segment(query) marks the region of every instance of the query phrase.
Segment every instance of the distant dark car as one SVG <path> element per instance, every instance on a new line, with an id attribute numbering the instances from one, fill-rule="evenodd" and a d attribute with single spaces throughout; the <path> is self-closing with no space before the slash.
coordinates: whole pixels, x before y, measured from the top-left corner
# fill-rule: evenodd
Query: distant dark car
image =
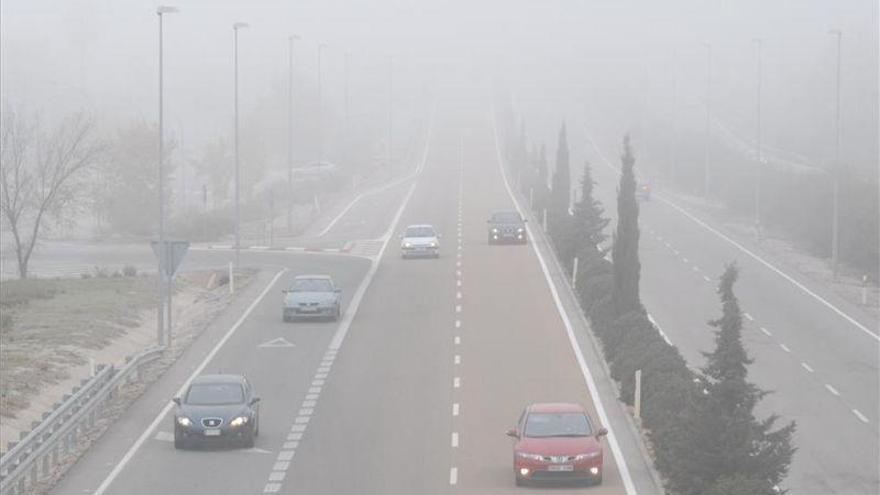
<path id="1" fill-rule="evenodd" d="M 259 433 L 259 397 L 254 396 L 253 389 L 245 377 L 238 375 L 203 375 L 194 379 L 181 398 L 176 396 L 173 400 L 177 407 L 174 414 L 174 445 L 178 450 L 194 443 L 218 442 L 223 443 L 235 443 L 247 448 L 254 447 L 255 438 Z"/>
<path id="2" fill-rule="evenodd" d="M 517 211 L 503 211 L 501 212 L 495 212 L 488 221 L 488 243 L 493 244 L 506 242 L 524 244 L 527 242 L 527 235 L 525 227 L 525 221 Z"/>
<path id="3" fill-rule="evenodd" d="M 296 319 L 313 318 L 328 318 L 336 321 L 341 316 L 341 289 L 337 288 L 331 277 L 327 275 L 301 275 L 296 277 L 290 287 L 284 290 L 284 298 L 282 319 L 286 322 Z"/>

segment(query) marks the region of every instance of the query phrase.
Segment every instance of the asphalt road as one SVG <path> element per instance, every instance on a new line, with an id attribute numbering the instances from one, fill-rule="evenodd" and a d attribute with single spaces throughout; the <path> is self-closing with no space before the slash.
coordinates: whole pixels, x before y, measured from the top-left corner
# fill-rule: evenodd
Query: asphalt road
<path id="1" fill-rule="evenodd" d="M 572 344 L 536 252 L 529 246 L 487 246 L 484 222 L 492 210 L 512 208 L 500 175 L 489 109 L 483 100 L 474 100 L 457 111 L 441 106 L 425 154 L 425 168 L 417 183 L 407 189 L 400 207 L 385 211 L 384 221 L 397 227 L 378 263 L 356 257 L 283 253 L 248 253 L 287 270 L 270 283 L 274 271 L 268 270 L 131 409 L 73 469 L 53 493 L 145 493 L 357 493 L 362 494 L 501 493 L 514 491 L 511 442 L 504 434 L 528 402 L 569 401 L 584 403 L 598 422 L 601 415 L 587 386 Z M 171 442 L 171 422 L 166 403 L 202 361 L 206 371 L 246 372 L 262 398 L 261 434 L 254 449 L 175 451 Z M 632 483 L 643 494 L 656 493 L 636 439 L 613 400 L 613 390 L 588 347 L 584 351 L 597 382 L 612 431 L 605 443 L 604 485 L 587 489 L 587 493 L 627 493 L 624 483 Z M 281 323 L 279 290 L 290 277 L 301 272 L 330 272 L 342 285 L 348 311 L 341 323 Z M 396 245 L 396 234 L 409 223 L 433 223 L 443 234 L 440 259 L 401 260 Z M 293 346 L 259 347 L 281 336 Z M 553 493 L 585 492 L 564 487 Z M 459 144 L 465 127 L 464 154 Z"/>
<path id="2" fill-rule="evenodd" d="M 758 415 L 779 414 L 784 421 L 796 420 L 795 444 L 798 449 L 785 487 L 795 494 L 876 494 L 880 489 L 880 429 L 880 375 L 877 321 L 821 286 L 799 275 L 782 261 L 771 258 L 746 239 L 725 239 L 710 230 L 711 224 L 682 210 L 673 198 L 656 189 L 653 200 L 640 203 L 641 300 L 660 327 L 693 367 L 705 363 L 701 353 L 714 347 L 714 330 L 705 323 L 720 316 L 720 303 L 714 289 L 726 263 L 737 262 L 741 273 L 735 289 L 745 314 L 743 338 L 751 358 L 750 377 L 758 386 L 773 392 L 759 404 Z M 590 154 L 598 197 L 614 217 L 618 162 L 608 163 L 616 154 L 610 146 Z M 760 257 L 767 265 L 747 254 L 745 249 Z M 794 283 L 779 274 L 777 269 L 794 279 Z M 834 311 L 844 312 L 853 322 Z"/>

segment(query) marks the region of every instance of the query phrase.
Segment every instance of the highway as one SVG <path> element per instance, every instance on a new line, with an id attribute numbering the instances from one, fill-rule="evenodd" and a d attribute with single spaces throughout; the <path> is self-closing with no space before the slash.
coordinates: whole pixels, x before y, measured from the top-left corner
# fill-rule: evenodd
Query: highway
<path id="1" fill-rule="evenodd" d="M 502 178 L 488 98 L 471 98 L 440 103 L 420 157 L 425 165 L 416 179 L 388 192 L 399 199 L 377 216 L 375 208 L 354 206 L 337 222 L 341 229 L 353 224 L 382 241 L 374 257 L 283 252 L 245 252 L 243 264 L 262 266 L 261 275 L 160 380 L 156 382 L 72 469 L 53 492 L 58 494 L 253 493 L 365 494 L 506 493 L 514 490 L 511 442 L 504 434 L 529 402 L 568 401 L 581 403 L 612 432 L 605 441 L 604 485 L 587 489 L 564 487 L 553 493 L 642 494 L 658 493 L 637 437 L 614 398 L 614 391 L 567 293 L 547 284 L 558 275 L 547 260 L 547 246 L 487 246 L 485 221 L 493 210 L 514 208 Z M 201 372 L 244 372 L 262 398 L 261 433 L 253 450 L 210 449 L 178 451 L 173 448 L 169 400 L 190 377 Z M 280 317 L 281 289 L 295 274 L 330 273 L 343 288 L 346 312 L 340 323 L 283 323 Z M 401 260 L 396 245 L 397 235 L 409 223 L 433 223 L 442 234 L 440 259 Z M 195 260 L 231 259 L 228 251 L 191 252 Z"/>
<path id="2" fill-rule="evenodd" d="M 770 393 L 759 405 L 758 415 L 779 414 L 783 421 L 797 421 L 794 443 L 798 449 L 785 487 L 795 494 L 876 494 L 880 483 L 880 432 L 880 352 L 877 321 L 825 288 L 803 277 L 780 260 L 771 258 L 749 239 L 735 239 L 712 226 L 711 222 L 680 207 L 674 196 L 655 187 L 652 201 L 640 203 L 641 300 L 656 322 L 692 366 L 702 366 L 704 359 L 700 352 L 710 350 L 714 344 L 713 330 L 705 322 L 720 316 L 720 303 L 714 289 L 726 263 L 735 261 L 742 269 L 735 289 L 744 313 L 743 338 L 751 358 L 750 379 Z M 617 147 L 606 140 L 594 144 L 589 155 L 597 185 L 596 194 L 613 218 L 617 183 Z M 636 168 L 648 158 L 637 156 Z M 589 133 L 585 142 L 594 142 Z"/>

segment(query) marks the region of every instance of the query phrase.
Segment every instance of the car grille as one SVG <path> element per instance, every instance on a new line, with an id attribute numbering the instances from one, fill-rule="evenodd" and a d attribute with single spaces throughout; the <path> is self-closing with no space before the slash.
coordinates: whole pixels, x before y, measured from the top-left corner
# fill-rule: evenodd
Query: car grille
<path id="1" fill-rule="evenodd" d="M 319 305 L 319 303 L 317 302 L 313 302 L 309 303 L 299 303 L 299 306 L 302 307 L 315 307 Z"/>
<path id="2" fill-rule="evenodd" d="M 202 425 L 207 428 L 214 428 L 218 427 L 222 424 L 223 420 L 220 418 L 203 418 L 201 421 Z"/>
<path id="3" fill-rule="evenodd" d="M 542 460 L 549 462 L 558 463 L 567 462 L 575 460 L 575 456 L 544 456 Z"/>

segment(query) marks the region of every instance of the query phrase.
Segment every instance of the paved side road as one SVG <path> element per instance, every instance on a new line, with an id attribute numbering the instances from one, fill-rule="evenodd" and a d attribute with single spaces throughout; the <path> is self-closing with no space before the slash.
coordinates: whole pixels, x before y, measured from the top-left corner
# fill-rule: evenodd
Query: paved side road
<path id="1" fill-rule="evenodd" d="M 640 203 L 640 257 L 642 265 L 641 292 L 643 303 L 667 336 L 693 367 L 703 365 L 702 351 L 712 349 L 714 334 L 706 322 L 721 313 L 716 290 L 717 280 L 726 263 L 735 262 L 742 268 L 736 289 L 744 314 L 743 340 L 754 362 L 750 367 L 750 378 L 760 387 L 774 392 L 760 401 L 758 415 L 780 414 L 783 420 L 798 422 L 794 440 L 797 450 L 785 487 L 798 494 L 874 494 L 880 491 L 880 369 L 880 342 L 878 322 L 824 288 L 802 277 L 724 233 L 663 197 L 662 192 L 650 201 Z M 596 147 L 592 159 L 597 196 L 613 217 L 618 178 L 616 164 L 608 160 L 604 149 Z"/>

